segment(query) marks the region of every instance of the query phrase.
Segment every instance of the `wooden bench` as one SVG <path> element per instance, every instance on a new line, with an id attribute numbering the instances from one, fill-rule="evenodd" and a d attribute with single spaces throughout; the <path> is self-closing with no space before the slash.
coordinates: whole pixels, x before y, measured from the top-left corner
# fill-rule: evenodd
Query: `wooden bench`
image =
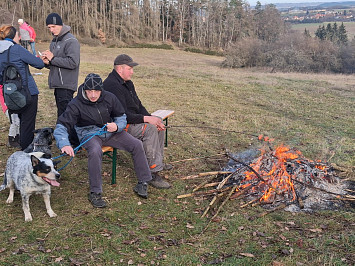
<path id="1" fill-rule="evenodd" d="M 116 178 L 117 170 L 116 172 L 117 162 L 117 149 L 109 146 L 102 146 L 102 150 L 103 154 L 104 155 L 108 156 L 111 160 L 112 169 L 111 180 L 111 185 L 116 184 Z M 165 126 L 168 126 L 168 118 L 175 112 L 172 110 L 158 110 L 152 113 L 153 117 L 154 116 L 160 117 L 164 122 Z M 165 147 L 169 146 L 168 145 L 168 130 L 166 127 L 165 136 Z"/>
<path id="2" fill-rule="evenodd" d="M 176 111 L 170 110 L 158 110 L 154 112 L 150 115 L 160 117 L 164 122 L 165 126 L 168 126 L 168 118 Z M 169 146 L 168 145 L 168 128 L 166 128 L 165 131 L 165 147 Z"/>

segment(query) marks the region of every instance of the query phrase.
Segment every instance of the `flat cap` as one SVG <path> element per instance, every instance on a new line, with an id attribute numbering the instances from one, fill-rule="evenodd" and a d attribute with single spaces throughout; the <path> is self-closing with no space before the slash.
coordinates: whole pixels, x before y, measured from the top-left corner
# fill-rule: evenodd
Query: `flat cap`
<path id="1" fill-rule="evenodd" d="M 126 54 L 122 54 L 118 55 L 114 61 L 114 65 L 124 65 L 124 64 L 129 66 L 132 67 L 136 66 L 139 64 L 135 62 L 134 62 L 132 58 Z"/>

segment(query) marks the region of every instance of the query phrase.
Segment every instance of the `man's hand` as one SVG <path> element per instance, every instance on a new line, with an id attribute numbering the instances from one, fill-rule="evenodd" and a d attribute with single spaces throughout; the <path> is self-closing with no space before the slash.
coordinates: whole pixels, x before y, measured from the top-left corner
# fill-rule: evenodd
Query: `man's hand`
<path id="1" fill-rule="evenodd" d="M 44 63 L 44 64 L 48 65 L 49 63 L 49 61 L 46 57 L 42 56 L 41 57 L 41 58 Z"/>
<path id="2" fill-rule="evenodd" d="M 48 50 L 47 50 L 43 52 L 42 55 L 42 56 L 50 61 L 52 60 L 54 56 L 52 52 Z"/>
<path id="3" fill-rule="evenodd" d="M 147 123 L 151 124 L 156 126 L 158 131 L 162 131 L 165 130 L 165 126 L 162 121 L 160 117 L 152 116 L 144 116 L 144 122 Z"/>
<path id="4" fill-rule="evenodd" d="M 68 154 L 69 156 L 74 157 L 75 155 L 74 151 L 72 147 L 68 145 L 69 146 L 64 146 L 61 148 L 61 152 L 64 153 Z"/>
<path id="5" fill-rule="evenodd" d="M 118 129 L 118 127 L 116 123 L 112 122 L 111 123 L 107 123 L 106 126 L 108 132 L 116 132 Z"/>

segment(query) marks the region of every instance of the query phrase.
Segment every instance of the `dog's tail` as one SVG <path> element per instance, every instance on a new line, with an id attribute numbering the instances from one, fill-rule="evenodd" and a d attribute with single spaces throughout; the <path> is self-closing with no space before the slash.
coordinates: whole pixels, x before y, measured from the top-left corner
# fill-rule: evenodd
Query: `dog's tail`
<path id="1" fill-rule="evenodd" d="M 4 179 L 3 183 L 0 187 L 0 191 L 4 190 L 5 188 L 6 190 L 7 185 L 7 181 L 6 172 L 4 175 Z"/>

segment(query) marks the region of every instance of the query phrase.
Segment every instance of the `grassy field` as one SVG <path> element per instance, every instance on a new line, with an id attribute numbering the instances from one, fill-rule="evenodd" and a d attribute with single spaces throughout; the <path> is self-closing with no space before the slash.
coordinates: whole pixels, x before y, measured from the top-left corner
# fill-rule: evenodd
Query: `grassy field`
<path id="1" fill-rule="evenodd" d="M 322 26 L 323 25 L 326 27 L 329 22 L 325 22 L 323 23 L 313 23 L 295 24 L 291 24 L 291 28 L 302 33 L 304 32 L 305 28 L 308 30 L 311 35 L 312 36 L 313 36 L 320 25 Z M 355 22 L 344 22 L 344 25 L 347 32 L 348 38 L 350 40 L 352 40 L 355 36 Z M 341 22 L 337 22 L 337 25 L 340 26 L 341 24 Z M 333 23 L 335 22 L 331 22 L 331 25 L 335 24 Z"/>
<path id="2" fill-rule="evenodd" d="M 150 187 L 148 200 L 139 199 L 132 190 L 136 182 L 130 155 L 119 152 L 118 186 L 110 186 L 110 163 L 105 163 L 103 168 L 104 196 L 110 207 L 103 209 L 94 209 L 87 199 L 88 183 L 85 151 L 79 153 L 70 165 L 62 171 L 61 187 L 52 189 L 52 208 L 59 216 L 49 219 L 41 196 L 32 196 L 30 202 L 33 222 L 25 223 L 19 193 L 15 194 L 14 204 L 6 205 L 8 190 L 0 192 L 0 265 L 40 265 L 44 264 L 59 265 L 199 265 L 213 264 L 236 265 L 355 265 L 354 210 L 350 209 L 312 213 L 291 213 L 279 211 L 252 221 L 247 218 L 264 211 L 261 207 L 240 208 L 241 201 L 229 201 L 214 221 L 204 230 L 212 215 L 200 218 L 211 199 L 205 198 L 176 199 L 177 195 L 188 193 L 204 180 L 200 178 L 185 180 L 181 177 L 211 170 L 218 170 L 228 161 L 225 157 L 217 155 L 227 149 L 236 152 L 261 145 L 254 135 L 264 134 L 274 138 L 276 144 L 282 143 L 298 148 L 307 158 L 326 160 L 348 169 L 347 178 L 354 180 L 355 152 L 355 79 L 355 75 L 271 73 L 266 69 L 249 70 L 220 69 L 219 65 L 224 58 L 173 50 L 91 47 L 83 46 L 81 50 L 80 83 L 90 71 L 106 77 L 112 69 L 114 58 L 120 53 L 127 53 L 141 65 L 135 68 L 134 80 L 138 92 L 148 110 L 173 109 L 175 113 L 170 120 L 171 125 L 192 127 L 177 127 L 169 129 L 169 145 L 165 153 L 166 161 L 174 164 L 174 170 L 164 173 L 173 186 L 171 190 L 158 190 Z M 55 126 L 56 110 L 53 92 L 47 88 L 47 69 L 31 71 L 43 73 L 35 77 L 41 93 L 36 127 Z M 7 158 L 14 150 L 6 146 L 8 127 L 6 117 L 2 115 L 0 119 L 1 172 L 5 167 Z M 38 44 L 41 50 L 47 49 L 48 44 Z M 55 155 L 60 154 L 54 146 Z M 217 129 L 198 128 L 212 127 Z"/>

